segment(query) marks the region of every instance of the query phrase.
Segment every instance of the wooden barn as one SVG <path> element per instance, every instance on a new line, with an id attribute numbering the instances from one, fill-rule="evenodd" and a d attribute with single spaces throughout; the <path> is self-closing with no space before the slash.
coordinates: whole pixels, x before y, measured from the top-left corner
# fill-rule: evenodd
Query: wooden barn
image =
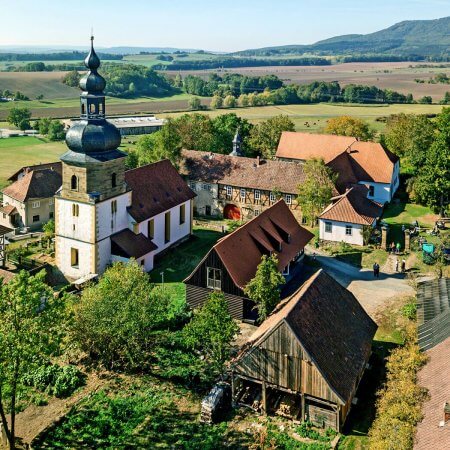
<path id="1" fill-rule="evenodd" d="M 371 345 L 377 326 L 364 310 L 354 296 L 321 269 L 313 275 L 297 292 L 283 301 L 269 318 L 263 322 L 243 347 L 231 366 L 232 378 L 232 393 L 235 403 L 248 406 L 262 413 L 281 415 L 298 420 L 308 420 L 316 425 L 341 430 L 350 409 L 353 399 L 371 353 Z"/>
<path id="2" fill-rule="evenodd" d="M 228 302 L 230 314 L 236 319 L 241 320 L 254 321 L 257 317 L 253 302 L 244 295 L 244 288 L 255 275 L 259 264 L 263 255 L 276 254 L 279 262 L 279 269 L 288 279 L 296 264 L 300 262 L 304 253 L 304 247 L 312 239 L 313 234 L 299 225 L 289 208 L 283 200 L 279 200 L 274 205 L 217 242 L 188 278 L 184 281 L 186 285 L 187 301 L 190 307 L 194 309 L 202 306 L 212 290 L 219 290 L 223 292 Z"/>

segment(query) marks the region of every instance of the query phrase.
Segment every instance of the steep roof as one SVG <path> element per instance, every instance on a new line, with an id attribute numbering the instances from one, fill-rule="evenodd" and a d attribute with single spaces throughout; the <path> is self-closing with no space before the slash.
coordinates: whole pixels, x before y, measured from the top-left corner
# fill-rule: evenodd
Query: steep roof
<path id="1" fill-rule="evenodd" d="M 355 387 L 359 377 L 370 355 L 372 340 L 378 327 L 365 311 L 351 292 L 346 289 L 321 269 L 308 280 L 290 297 L 284 300 L 277 308 L 261 325 L 249 339 L 236 359 L 235 364 L 254 348 L 262 343 L 282 321 L 286 322 L 303 348 L 329 385 L 344 403 L 348 401 Z"/>
<path id="2" fill-rule="evenodd" d="M 130 229 L 125 229 L 111 236 L 111 252 L 113 255 L 120 256 L 127 258 L 139 258 L 157 249 L 157 245 L 141 233 L 137 234 L 133 233 Z"/>
<path id="3" fill-rule="evenodd" d="M 162 212 L 166 211 L 195 197 L 196 194 L 191 190 L 168 159 L 125 172 L 125 179 L 127 184 L 132 190 L 132 204 L 129 209 L 129 213 L 137 222 L 141 222 Z"/>
<path id="4" fill-rule="evenodd" d="M 48 198 L 54 196 L 57 190 L 61 187 L 62 181 L 62 177 L 60 173 L 54 170 L 48 169 L 43 169 L 26 173 L 23 177 L 13 183 L 2 190 L 3 194 L 13 198 L 21 202 L 25 202 L 29 199 L 37 198 Z"/>
<path id="5" fill-rule="evenodd" d="M 341 196 L 335 197 L 334 202 L 329 205 L 322 213 L 319 217 L 319 219 L 336 221 L 364 225 L 372 225 L 375 219 L 381 217 L 383 207 L 379 204 L 367 198 L 367 189 L 363 186 L 354 186 L 348 190 Z"/>
<path id="6" fill-rule="evenodd" d="M 216 243 L 212 250 L 217 253 L 236 286 L 243 289 L 254 276 L 263 255 L 273 253 L 277 255 L 278 261 L 278 267 L 280 271 L 301 251 L 314 235 L 299 224 L 286 204 L 282 199 L 275 204 Z"/>
<path id="7" fill-rule="evenodd" d="M 10 215 L 17 212 L 16 206 L 7 204 L 7 205 L 0 206 L 0 212 L 5 214 L 9 216 Z"/>
<path id="8" fill-rule="evenodd" d="M 305 179 L 302 166 L 283 161 L 271 160 L 260 160 L 251 158 L 191 150 L 182 150 L 183 161 L 180 172 L 190 179 L 211 183 L 217 183 L 239 187 L 266 190 L 270 191 L 276 188 L 282 192 L 296 195 L 298 191 L 298 185 Z"/>
<path id="9" fill-rule="evenodd" d="M 59 161 L 55 162 L 47 163 L 21 167 L 21 168 L 8 178 L 8 181 L 17 181 L 18 178 L 21 173 L 24 173 L 32 171 L 47 169 L 53 170 L 61 174 L 62 176 L 62 163 Z"/>
<path id="10" fill-rule="evenodd" d="M 343 177 L 342 183 L 348 180 L 367 181 L 382 183 L 391 183 L 395 163 L 398 161 L 398 157 L 384 148 L 380 143 L 359 141 L 354 137 L 320 134 L 315 134 L 291 132 L 283 132 L 277 150 L 276 157 L 303 160 L 315 158 L 320 158 Z M 348 161 L 337 157 L 347 152 Z"/>

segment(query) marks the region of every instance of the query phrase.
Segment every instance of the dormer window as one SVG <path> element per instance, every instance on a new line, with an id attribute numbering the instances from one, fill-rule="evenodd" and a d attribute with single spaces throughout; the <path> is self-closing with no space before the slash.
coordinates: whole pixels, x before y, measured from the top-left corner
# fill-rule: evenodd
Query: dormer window
<path id="1" fill-rule="evenodd" d="M 374 195 L 374 191 L 375 187 L 372 185 L 370 185 L 369 188 L 368 196 L 371 197 L 375 196 Z"/>
<path id="2" fill-rule="evenodd" d="M 72 175 L 71 180 L 71 190 L 78 190 L 78 179 L 76 175 Z"/>
<path id="3" fill-rule="evenodd" d="M 285 199 L 287 205 L 291 205 L 292 203 L 292 195 L 290 194 L 286 194 Z"/>

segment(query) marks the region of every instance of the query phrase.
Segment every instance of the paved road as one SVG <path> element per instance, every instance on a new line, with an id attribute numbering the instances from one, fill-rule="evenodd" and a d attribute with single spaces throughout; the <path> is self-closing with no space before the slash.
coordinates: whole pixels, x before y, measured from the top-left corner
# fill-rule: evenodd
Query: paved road
<path id="1" fill-rule="evenodd" d="M 320 254 L 316 254 L 316 259 L 325 271 L 335 278 L 338 282 L 351 291 L 359 301 L 366 311 L 373 316 L 376 311 L 391 298 L 401 295 L 413 295 L 414 291 L 412 287 L 408 285 L 404 275 L 387 273 L 380 272 L 380 277 L 376 279 L 373 275 L 373 271 L 368 269 L 359 269 L 330 256 Z M 306 253 L 311 255 L 314 250 L 308 247 Z"/>

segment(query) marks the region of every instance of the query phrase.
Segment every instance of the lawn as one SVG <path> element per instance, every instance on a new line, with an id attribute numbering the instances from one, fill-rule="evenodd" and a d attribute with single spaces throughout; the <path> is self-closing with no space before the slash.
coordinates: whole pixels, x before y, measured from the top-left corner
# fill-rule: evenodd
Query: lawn
<path id="1" fill-rule="evenodd" d="M 57 161 L 62 154 L 67 150 L 64 141 L 56 142 L 49 142 L 45 140 L 29 136 L 15 137 L 0 139 L 0 154 L 1 158 L 0 171 L 0 188 L 3 188 L 7 183 L 7 178 L 19 169 L 24 166 L 35 164 Z"/>

